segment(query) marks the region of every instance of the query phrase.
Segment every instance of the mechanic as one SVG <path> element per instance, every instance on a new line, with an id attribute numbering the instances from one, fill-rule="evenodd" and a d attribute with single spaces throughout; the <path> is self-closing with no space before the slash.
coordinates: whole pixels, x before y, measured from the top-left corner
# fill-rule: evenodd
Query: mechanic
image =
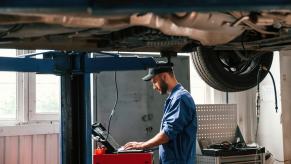
<path id="1" fill-rule="evenodd" d="M 164 105 L 164 113 L 161 121 L 161 125 L 160 132 L 152 138 L 147 141 L 143 142 L 129 142 L 124 145 L 124 149 L 150 149 L 156 146 L 159 146 L 159 153 L 160 163 L 165 164 L 192 164 L 196 163 L 195 159 L 196 151 L 196 144 L 197 122 L 196 109 L 194 101 L 192 97 L 188 91 L 179 83 L 175 77 L 172 66 L 166 66 L 162 65 L 154 68 L 149 69 L 148 74 L 142 79 L 146 81 L 151 81 L 153 85 L 153 89 L 157 91 L 161 94 L 165 94 L 168 93 L 169 95 Z"/>

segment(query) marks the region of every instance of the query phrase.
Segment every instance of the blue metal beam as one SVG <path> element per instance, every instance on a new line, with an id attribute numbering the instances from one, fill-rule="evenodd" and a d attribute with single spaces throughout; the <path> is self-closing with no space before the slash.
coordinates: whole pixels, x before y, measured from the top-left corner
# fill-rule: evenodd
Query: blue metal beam
<path id="1" fill-rule="evenodd" d="M 169 12 L 201 10 L 207 11 L 228 10 L 244 10 L 271 9 L 269 8 L 276 9 L 282 8 L 285 9 L 289 9 L 291 5 L 291 0 L 244 0 L 240 1 L 230 0 L 172 0 L 168 1 L 160 0 L 98 0 L 51 0 L 47 1 L 41 0 L 2 0 L 0 6 L 3 9 L 8 8 L 13 9 L 11 8 L 25 9 L 42 8 L 42 10 L 47 10 L 45 9 L 64 11 L 86 11 L 87 8 L 93 8 L 93 13 L 102 14 L 126 13 L 154 11 L 159 12 Z"/>
<path id="2" fill-rule="evenodd" d="M 55 51 L 41 53 L 48 58 L 41 59 L 29 58 L 34 56 L 30 54 L 29 57 L 21 58 L 4 57 L 0 57 L 0 71 L 30 72 L 34 72 L 48 74 L 62 74 L 66 72 L 70 72 L 74 74 L 92 73 L 96 73 L 104 71 L 113 71 L 136 70 L 143 70 L 152 67 L 154 67 L 156 63 L 153 58 L 149 57 L 145 58 L 133 57 L 121 57 L 113 54 L 105 56 L 101 54 L 95 58 L 87 58 L 83 59 L 82 56 L 88 56 L 88 53 L 80 53 L 76 52 L 67 54 Z M 82 68 L 80 65 L 82 61 L 83 63 Z"/>
<path id="3" fill-rule="evenodd" d="M 156 62 L 151 58 L 128 57 L 110 56 L 105 57 L 103 56 L 104 57 L 88 58 L 85 60 L 85 64 L 84 71 L 86 73 L 92 72 L 93 73 L 97 73 L 103 71 L 115 71 L 134 70 L 144 70 L 148 68 L 156 66 Z"/>
<path id="4" fill-rule="evenodd" d="M 55 64 L 53 60 L 45 59 L 24 58 L 20 58 L 4 57 L 0 57 L 0 71 L 6 71 L 25 72 L 32 72 L 49 73 L 53 73 L 55 70 Z"/>
<path id="5" fill-rule="evenodd" d="M 92 130 L 91 111 L 91 104 L 90 79 L 90 75 L 89 73 L 85 73 L 82 77 L 83 77 L 83 91 L 82 95 L 80 95 L 84 103 L 83 104 L 83 111 L 84 109 L 82 116 L 84 120 L 82 133 L 84 133 L 83 142 L 83 153 L 85 160 L 81 163 L 92 164 Z"/>

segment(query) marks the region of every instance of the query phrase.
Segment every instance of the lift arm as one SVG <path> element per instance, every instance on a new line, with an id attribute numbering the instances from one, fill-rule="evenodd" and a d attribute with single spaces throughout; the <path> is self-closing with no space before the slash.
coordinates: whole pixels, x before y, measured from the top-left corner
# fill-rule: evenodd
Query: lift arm
<path id="1" fill-rule="evenodd" d="M 21 58 L 16 58 L 0 57 L 0 71 L 8 71 L 33 72 L 51 74 L 56 74 L 61 76 L 61 157 L 61 164 L 92 164 L 91 118 L 91 110 L 90 77 L 90 73 L 105 71 L 130 70 L 140 70 L 156 66 L 156 62 L 150 57 L 145 58 L 131 57 L 121 57 L 115 54 L 107 54 L 95 53 L 97 57 L 91 59 L 89 53 L 71 52 L 67 53 L 63 52 L 52 51 L 39 54 L 30 54 Z M 31 58 L 38 55 L 43 55 L 43 59 Z"/>
<path id="2" fill-rule="evenodd" d="M 55 51 L 50 51 L 48 52 L 31 54 L 21 57 L 0 57 L 0 71 L 30 72 L 33 72 L 47 74 L 60 74 L 70 72 L 73 74 L 92 73 L 98 73 L 104 71 L 115 71 L 138 70 L 145 70 L 148 68 L 153 67 L 157 64 L 152 57 L 146 57 L 142 58 L 137 56 L 121 57 L 118 55 L 114 54 L 94 53 L 96 57 L 88 57 L 91 53 L 81 52 L 70 52 L 70 53 Z M 39 55 L 43 55 L 43 59 L 38 59 L 34 57 Z"/>

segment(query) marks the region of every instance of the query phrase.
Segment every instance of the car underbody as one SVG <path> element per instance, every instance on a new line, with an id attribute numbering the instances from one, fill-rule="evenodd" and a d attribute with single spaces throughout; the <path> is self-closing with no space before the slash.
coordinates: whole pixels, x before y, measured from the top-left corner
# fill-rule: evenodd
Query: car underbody
<path id="1" fill-rule="evenodd" d="M 234 11 L 232 12 L 196 12 L 156 13 L 151 12 L 119 14 L 104 14 L 94 15 L 91 10 L 79 11 L 67 11 L 10 9 L 12 10 L 0 10 L 0 48 L 6 48 L 29 49 L 49 49 L 69 51 L 115 51 L 138 52 L 193 52 L 194 63 L 200 75 L 208 84 L 217 89 L 224 91 L 239 91 L 248 89 L 255 86 L 257 82 L 256 74 L 262 65 L 268 69 L 270 68 L 272 61 L 272 52 L 279 50 L 290 50 L 291 36 L 290 30 L 291 24 L 291 11 L 287 10 L 265 10 L 253 12 Z M 266 72 L 261 75 L 260 80 L 264 79 Z M 230 76 L 222 76 L 226 74 Z"/>
<path id="2" fill-rule="evenodd" d="M 178 52 L 187 51 L 188 45 L 194 45 L 213 46 L 218 50 L 232 50 L 236 49 L 240 50 L 244 49 L 249 50 L 271 51 L 283 49 L 290 49 L 289 45 L 290 39 L 289 28 L 291 24 L 291 13 L 288 11 L 264 11 L 256 13 L 252 12 L 230 12 L 226 13 L 216 12 L 203 13 L 197 12 L 166 14 L 145 13 L 114 16 L 96 16 L 90 15 L 90 12 L 78 13 L 70 13 L 42 12 L 37 11 L 33 12 L 25 11 L 0 12 L 1 37 L 0 44 L 1 47 L 8 47 L 32 49 L 39 48 L 51 49 L 72 50 L 101 51 L 108 50 L 131 51 L 157 51 L 170 50 Z"/>

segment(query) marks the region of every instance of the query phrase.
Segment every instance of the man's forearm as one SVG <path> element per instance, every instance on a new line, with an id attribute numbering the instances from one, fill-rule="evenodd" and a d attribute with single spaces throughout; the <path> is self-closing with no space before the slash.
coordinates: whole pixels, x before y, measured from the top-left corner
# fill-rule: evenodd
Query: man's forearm
<path id="1" fill-rule="evenodd" d="M 168 136 L 162 131 L 161 131 L 152 138 L 149 140 L 145 142 L 143 142 L 142 147 L 145 149 L 151 148 L 157 146 L 168 142 L 169 140 Z"/>
<path id="2" fill-rule="evenodd" d="M 157 134 L 151 139 L 145 142 L 128 142 L 128 143 L 124 145 L 124 149 L 147 149 L 163 144 L 168 142 L 169 140 L 168 136 L 162 131 Z"/>

